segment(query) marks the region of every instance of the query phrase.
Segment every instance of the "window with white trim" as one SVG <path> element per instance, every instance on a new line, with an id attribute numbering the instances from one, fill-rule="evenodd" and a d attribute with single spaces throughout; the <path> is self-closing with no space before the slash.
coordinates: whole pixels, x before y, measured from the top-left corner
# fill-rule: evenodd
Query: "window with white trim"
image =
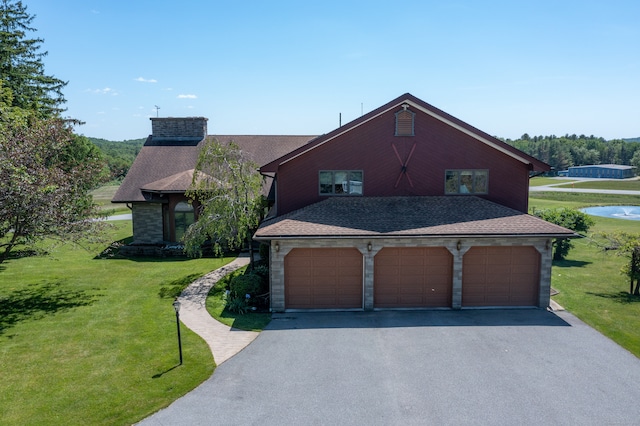
<path id="1" fill-rule="evenodd" d="M 320 195 L 363 195 L 363 171 L 345 170 L 324 170 L 319 172 L 319 191 Z"/>
<path id="2" fill-rule="evenodd" d="M 445 175 L 445 194 L 488 194 L 488 170 L 446 170 Z"/>

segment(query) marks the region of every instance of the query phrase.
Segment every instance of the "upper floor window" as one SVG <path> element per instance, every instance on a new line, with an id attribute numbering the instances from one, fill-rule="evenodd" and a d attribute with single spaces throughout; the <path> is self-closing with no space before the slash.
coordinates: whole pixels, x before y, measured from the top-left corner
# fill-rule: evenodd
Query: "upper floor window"
<path id="1" fill-rule="evenodd" d="M 415 114 L 407 109 L 409 105 L 405 104 L 402 105 L 403 109 L 395 114 L 396 120 L 396 125 L 395 136 L 414 136 L 414 120 Z"/>
<path id="2" fill-rule="evenodd" d="M 445 177 L 445 194 L 488 194 L 488 170 L 447 170 Z"/>
<path id="3" fill-rule="evenodd" d="M 350 171 L 338 170 L 336 171 L 319 171 L 319 191 L 321 195 L 363 195 L 363 171 Z"/>

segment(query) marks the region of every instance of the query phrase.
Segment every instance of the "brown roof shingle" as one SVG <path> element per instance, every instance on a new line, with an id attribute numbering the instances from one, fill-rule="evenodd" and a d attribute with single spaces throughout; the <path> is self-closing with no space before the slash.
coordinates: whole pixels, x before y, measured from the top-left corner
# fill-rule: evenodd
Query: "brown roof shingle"
<path id="1" fill-rule="evenodd" d="M 333 197 L 279 217 L 263 222 L 253 238 L 264 239 L 307 237 L 333 237 L 383 236 L 387 237 L 420 236 L 428 237 L 447 236 L 474 236 L 481 237 L 507 235 L 520 236 L 577 237 L 573 231 L 475 196 L 425 196 L 421 197 Z"/>
<path id="2" fill-rule="evenodd" d="M 142 188 L 163 192 L 177 192 L 188 189 L 189 184 L 181 188 L 179 186 L 189 182 L 183 174 L 195 168 L 200 150 L 205 140 L 196 143 L 191 140 L 180 141 L 176 140 L 159 142 L 150 136 L 140 151 L 126 176 L 112 200 L 117 203 L 146 201 L 141 190 Z M 214 138 L 223 143 L 234 141 L 259 167 L 309 142 L 316 136 L 241 135 L 211 135 L 206 138 Z M 179 180 L 171 182 L 170 189 L 162 191 L 162 186 L 169 184 L 170 178 L 178 175 L 182 176 Z"/>

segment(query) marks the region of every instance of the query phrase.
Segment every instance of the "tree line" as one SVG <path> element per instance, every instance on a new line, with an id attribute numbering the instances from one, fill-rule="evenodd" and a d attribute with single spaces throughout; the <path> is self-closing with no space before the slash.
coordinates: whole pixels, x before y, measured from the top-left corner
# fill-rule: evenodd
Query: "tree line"
<path id="1" fill-rule="evenodd" d="M 614 164 L 636 166 L 640 171 L 640 142 L 635 139 L 617 139 L 608 141 L 601 137 L 581 135 L 577 136 L 576 134 L 561 136 L 552 135 L 546 136 L 530 136 L 526 133 L 516 140 L 502 139 L 507 143 L 524 152 L 552 166 L 554 170 L 565 170 L 569 167 L 596 164 Z"/>
<path id="2" fill-rule="evenodd" d="M 121 141 L 116 142 L 98 138 L 88 138 L 101 152 L 103 156 L 105 164 L 104 179 L 108 181 L 120 181 L 125 177 L 134 160 L 145 142 L 145 138 Z"/>

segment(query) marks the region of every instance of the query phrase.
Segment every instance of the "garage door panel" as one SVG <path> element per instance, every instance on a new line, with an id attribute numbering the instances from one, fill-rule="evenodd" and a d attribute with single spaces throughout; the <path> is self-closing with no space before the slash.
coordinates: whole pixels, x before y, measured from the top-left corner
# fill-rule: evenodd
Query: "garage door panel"
<path id="1" fill-rule="evenodd" d="M 464 255 L 463 264 L 462 306 L 536 306 L 538 297 L 540 256 L 536 249 L 530 246 L 513 246 L 511 247 L 473 247 Z"/>
<path id="2" fill-rule="evenodd" d="M 374 258 L 374 306 L 380 308 L 417 307 L 451 307 L 452 257 L 447 249 L 442 247 L 420 248 L 413 247 L 409 248 L 383 248 Z"/>
<path id="3" fill-rule="evenodd" d="M 293 249 L 285 258 L 285 306 L 289 309 L 333 309 L 362 308 L 362 254 L 355 248 L 339 249 L 332 248 L 310 249 L 302 249 Z"/>

